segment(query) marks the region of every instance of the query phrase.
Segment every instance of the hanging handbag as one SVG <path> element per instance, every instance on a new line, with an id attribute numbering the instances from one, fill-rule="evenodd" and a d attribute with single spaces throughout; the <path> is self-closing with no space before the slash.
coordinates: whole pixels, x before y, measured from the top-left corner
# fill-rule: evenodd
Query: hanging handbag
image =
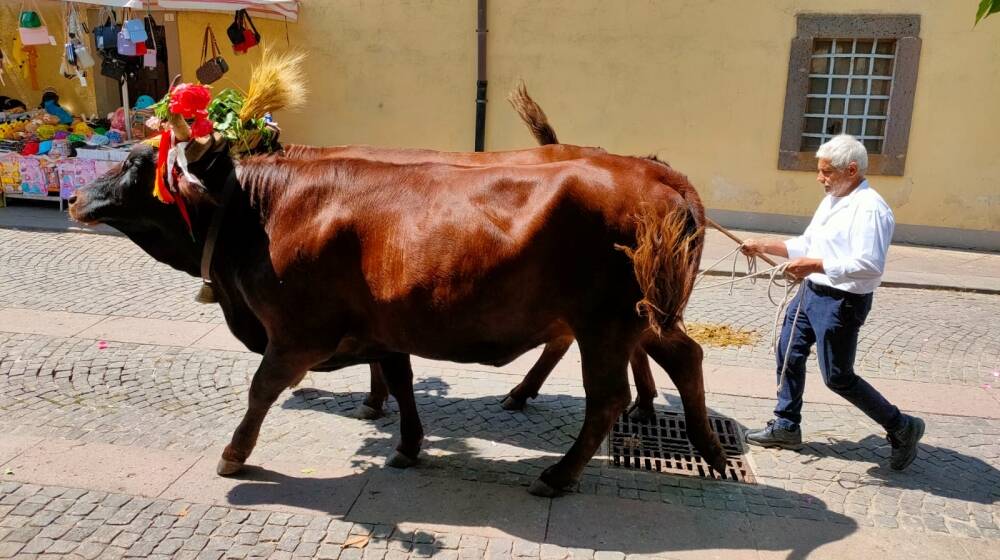
<path id="1" fill-rule="evenodd" d="M 210 24 L 206 27 L 203 39 L 202 62 L 196 71 L 196 76 L 202 84 L 211 84 L 218 80 L 229 70 L 229 66 L 222 57 L 213 31 Z M 209 52 L 212 54 L 209 58 Z"/>
<path id="2" fill-rule="evenodd" d="M 120 27 L 117 23 L 115 12 L 112 10 L 107 10 L 107 15 L 104 24 L 100 25 L 94 29 L 95 45 L 98 50 L 108 50 L 116 47 L 118 34 Z"/>
<path id="3" fill-rule="evenodd" d="M 49 32 L 36 2 L 32 1 L 34 10 L 24 10 L 24 2 L 22 2 L 18 30 L 20 40 L 23 46 L 42 45 L 50 44 L 50 39 Z"/>
<path id="4" fill-rule="evenodd" d="M 129 38 L 124 29 L 120 29 L 117 35 L 116 42 L 116 49 L 118 54 L 122 56 L 136 56 L 136 44 Z"/>
<path id="5" fill-rule="evenodd" d="M 23 1 L 22 3 L 22 11 L 20 12 L 19 23 L 19 27 L 26 28 L 37 28 L 42 26 L 41 17 L 37 11 L 23 10 Z"/>
<path id="6" fill-rule="evenodd" d="M 145 18 L 139 19 L 131 18 L 133 19 L 124 19 L 122 27 L 122 32 L 134 43 L 146 42 L 148 36 L 144 23 Z M 131 16 L 131 11 L 129 11 L 127 17 Z"/>
<path id="7" fill-rule="evenodd" d="M 235 53 L 244 53 L 250 48 L 258 44 L 260 39 L 260 35 L 255 26 L 246 9 L 239 9 L 235 14 L 233 23 L 227 29 L 227 35 L 232 45 Z"/>
<path id="8" fill-rule="evenodd" d="M 88 47 L 82 44 L 76 44 L 74 47 L 74 51 L 76 62 L 76 66 L 81 69 L 87 69 L 91 68 L 95 65 L 95 61 L 89 51 Z"/>
<path id="9" fill-rule="evenodd" d="M 100 71 L 101 75 L 120 81 L 121 81 L 125 74 L 126 69 L 125 64 L 123 61 L 114 57 L 109 56 L 102 59 L 101 67 Z"/>

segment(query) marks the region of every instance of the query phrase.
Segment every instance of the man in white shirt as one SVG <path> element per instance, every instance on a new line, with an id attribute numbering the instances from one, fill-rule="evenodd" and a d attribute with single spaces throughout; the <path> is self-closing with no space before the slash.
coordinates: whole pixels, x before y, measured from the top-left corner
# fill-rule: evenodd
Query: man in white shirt
<path id="1" fill-rule="evenodd" d="M 918 442 L 924 433 L 924 422 L 919 418 L 903 414 L 873 387 L 853 372 L 859 331 L 871 308 L 873 291 L 880 283 L 894 227 L 893 213 L 882 197 L 870 187 L 864 176 L 868 163 L 866 148 L 852 136 L 840 135 L 823 144 L 816 153 L 818 161 L 818 179 L 827 194 L 818 207 L 808 227 L 801 236 L 785 241 L 769 239 L 748 239 L 742 247 L 746 255 L 769 254 L 791 258 L 786 272 L 804 282 L 796 297 L 788 306 L 777 351 L 778 403 L 774 411 L 775 417 L 763 429 L 749 432 L 746 438 L 753 445 L 796 449 L 801 447 L 802 436 L 800 427 L 806 360 L 814 342 L 821 372 L 826 386 L 853 404 L 886 429 L 892 452 L 889 466 L 896 470 L 903 470 L 916 458 Z M 787 350 L 788 356 L 784 380 L 781 375 Z"/>

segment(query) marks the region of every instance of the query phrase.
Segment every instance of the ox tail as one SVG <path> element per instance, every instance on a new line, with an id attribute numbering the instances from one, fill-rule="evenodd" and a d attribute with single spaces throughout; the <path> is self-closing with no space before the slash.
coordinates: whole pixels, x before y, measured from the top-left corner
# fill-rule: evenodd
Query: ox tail
<path id="1" fill-rule="evenodd" d="M 508 95 L 507 99 L 522 120 L 526 124 L 539 145 L 559 144 L 558 139 L 543 110 L 528 94 L 524 82 L 520 81 L 515 89 Z"/>
<path id="2" fill-rule="evenodd" d="M 692 188 L 689 192 L 692 198 L 685 196 L 684 204 L 658 208 L 652 204 L 644 205 L 637 218 L 635 249 L 620 247 L 632 261 L 636 279 L 644 297 L 636 305 L 637 312 L 648 319 L 650 329 L 659 336 L 664 328 L 669 329 L 683 320 L 683 313 L 692 292 L 704 244 L 704 215 L 700 201 Z"/>

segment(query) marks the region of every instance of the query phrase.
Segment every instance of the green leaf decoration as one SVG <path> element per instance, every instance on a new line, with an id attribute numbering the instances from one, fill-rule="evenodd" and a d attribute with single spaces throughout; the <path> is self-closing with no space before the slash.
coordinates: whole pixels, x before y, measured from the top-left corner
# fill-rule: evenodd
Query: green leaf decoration
<path id="1" fill-rule="evenodd" d="M 994 13 L 1000 12 L 1000 1 L 994 0 L 981 0 L 976 16 L 975 24 L 978 24 L 981 20 Z"/>

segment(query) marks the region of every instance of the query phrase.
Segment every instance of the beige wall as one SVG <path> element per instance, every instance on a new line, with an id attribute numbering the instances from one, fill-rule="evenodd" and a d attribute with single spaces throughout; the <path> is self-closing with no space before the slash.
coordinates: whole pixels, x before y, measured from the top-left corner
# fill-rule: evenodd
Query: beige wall
<path id="1" fill-rule="evenodd" d="M 53 2 L 42 2 L 39 6 L 51 35 L 55 37 L 58 46 L 45 45 L 35 46 L 38 50 L 37 80 L 39 89 L 32 89 L 27 75 L 16 74 L 11 77 L 9 67 L 5 65 L 5 85 L 0 85 L 0 95 L 18 98 L 30 108 L 37 108 L 40 102 L 42 91 L 48 87 L 54 88 L 60 97 L 60 104 L 74 114 L 84 113 L 88 115 L 96 112 L 93 83 L 90 79 L 85 87 L 77 80 L 64 78 L 59 71 L 62 55 L 62 47 L 66 38 L 64 33 L 60 7 Z M 13 38 L 17 34 L 18 18 L 21 3 L 13 0 L 0 0 L 0 45 L 5 53 L 12 58 L 17 54 L 13 52 Z"/>
<path id="2" fill-rule="evenodd" d="M 812 173 L 779 171 L 776 166 L 790 43 L 797 13 L 920 13 L 923 41 L 906 173 L 903 177 L 873 177 L 872 183 L 894 207 L 898 223 L 1000 232 L 1000 158 L 995 157 L 1000 108 L 994 97 L 1000 89 L 1000 20 L 995 17 L 972 29 L 975 3 L 903 0 L 842 0 L 834 4 L 817 0 L 705 0 L 696 2 L 635 0 L 492 0 L 489 4 L 489 96 L 486 145 L 491 151 L 529 146 L 533 141 L 503 99 L 520 76 L 545 109 L 564 143 L 597 145 L 625 154 L 657 154 L 690 176 L 711 209 L 810 216 L 821 195 Z M 472 0 L 368 0 L 327 2 L 304 1 L 299 23 L 287 25 L 290 44 L 307 50 L 310 99 L 305 111 L 278 115 L 286 140 L 316 144 L 362 143 L 470 151 L 474 135 L 476 1 Z M 224 32 L 232 16 L 184 12 L 178 15 L 183 75 L 190 81 L 198 64 L 204 24 L 211 21 L 232 70 L 216 87 L 246 87 L 251 63 L 259 57 L 260 48 L 240 57 L 233 55 Z M 257 25 L 270 43 L 285 46 L 285 23 L 258 18 Z"/>

